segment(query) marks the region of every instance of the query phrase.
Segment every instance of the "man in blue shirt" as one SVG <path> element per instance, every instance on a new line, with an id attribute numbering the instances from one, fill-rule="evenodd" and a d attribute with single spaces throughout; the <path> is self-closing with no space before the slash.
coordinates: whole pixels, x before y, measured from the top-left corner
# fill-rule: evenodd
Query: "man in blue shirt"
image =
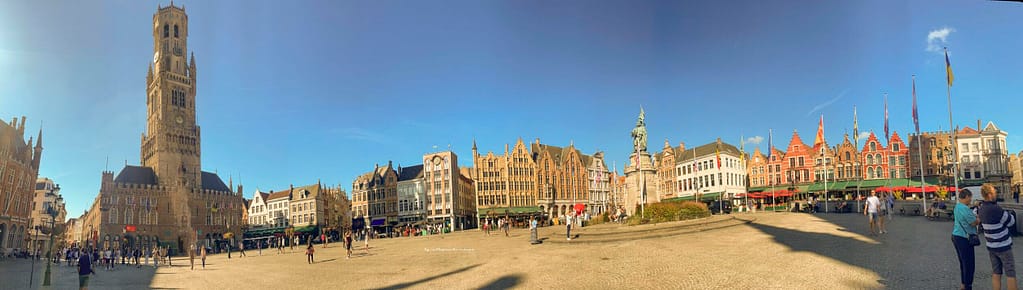
<path id="1" fill-rule="evenodd" d="M 88 281 L 90 277 L 89 275 L 94 275 L 95 273 L 92 267 L 92 256 L 88 254 L 82 254 L 78 261 L 78 265 L 79 279 L 80 290 L 88 290 Z"/>
<path id="2" fill-rule="evenodd" d="M 989 184 L 984 184 L 981 188 L 982 195 L 985 199 L 978 208 L 978 214 L 982 227 L 993 270 L 992 281 L 993 289 L 1001 289 L 1001 277 L 1003 273 L 1005 274 L 1009 290 L 1016 290 L 1017 288 L 1015 276 L 1014 257 L 1011 250 L 1012 240 L 1009 230 L 1009 228 L 1015 225 L 1015 218 L 996 203 L 997 194 L 995 188 Z"/>

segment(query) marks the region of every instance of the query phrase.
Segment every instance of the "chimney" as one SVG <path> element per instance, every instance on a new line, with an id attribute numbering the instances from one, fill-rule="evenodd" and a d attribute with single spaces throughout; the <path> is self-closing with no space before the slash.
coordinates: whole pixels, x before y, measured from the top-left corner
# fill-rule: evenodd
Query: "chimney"
<path id="1" fill-rule="evenodd" d="M 981 119 L 978 119 L 977 122 L 977 128 L 976 126 L 977 131 L 982 131 L 981 123 Z M 23 122 L 24 124 L 24 119 Z"/>

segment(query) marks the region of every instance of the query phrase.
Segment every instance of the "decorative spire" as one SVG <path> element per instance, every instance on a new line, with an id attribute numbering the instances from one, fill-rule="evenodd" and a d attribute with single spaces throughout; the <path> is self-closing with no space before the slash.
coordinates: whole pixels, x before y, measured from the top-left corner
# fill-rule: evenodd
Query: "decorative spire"
<path id="1" fill-rule="evenodd" d="M 39 131 L 36 141 L 37 142 L 35 147 L 36 149 L 41 150 L 42 148 L 42 140 L 43 142 L 42 135 L 42 130 L 41 125 Z"/>

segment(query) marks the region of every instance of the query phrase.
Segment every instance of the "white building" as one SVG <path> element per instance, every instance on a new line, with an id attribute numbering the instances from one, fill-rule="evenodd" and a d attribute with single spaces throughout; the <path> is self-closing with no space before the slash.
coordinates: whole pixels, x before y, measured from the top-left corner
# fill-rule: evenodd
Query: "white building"
<path id="1" fill-rule="evenodd" d="M 254 228 L 271 227 L 272 223 L 268 217 L 269 215 L 269 209 L 267 206 L 267 199 L 270 194 L 257 190 L 254 194 L 253 198 L 249 205 L 248 212 L 248 221 L 250 228 Z"/>
<path id="2" fill-rule="evenodd" d="M 425 209 L 428 222 L 436 224 L 444 224 L 458 230 L 477 227 L 475 186 L 471 178 L 467 177 L 468 171 L 464 173 L 459 169 L 457 155 L 451 151 L 444 151 L 424 155 L 422 160 L 424 165 L 423 175 L 426 189 L 425 202 Z"/>
<path id="3" fill-rule="evenodd" d="M 28 231 L 31 241 L 30 245 L 30 250 L 40 249 L 41 252 L 45 252 L 49 243 L 51 230 L 55 228 L 60 229 L 64 222 L 66 215 L 65 205 L 60 194 L 60 187 L 56 184 L 51 179 L 43 177 L 37 179 L 36 184 L 31 217 L 31 223 Z M 55 236 L 54 241 L 58 241 L 60 237 Z M 51 211 L 56 216 L 51 216 Z"/>
<path id="4" fill-rule="evenodd" d="M 1000 130 L 993 122 L 989 122 L 982 130 L 978 131 L 968 127 L 962 129 L 956 134 L 957 152 L 961 166 L 959 167 L 962 185 L 977 185 L 983 183 L 990 183 L 998 189 L 999 194 L 1008 200 L 1011 195 L 1011 179 L 1012 175 L 1008 163 L 1009 159 L 1006 144 L 1007 132 Z M 982 123 L 977 121 L 978 129 Z"/>
<path id="5" fill-rule="evenodd" d="M 273 228 L 287 227 L 289 225 L 290 209 L 291 189 L 277 192 L 272 191 L 266 199 L 267 207 L 267 226 Z"/>
<path id="6" fill-rule="evenodd" d="M 678 197 L 685 199 L 693 199 L 698 192 L 701 199 L 715 199 L 723 194 L 725 198 L 732 198 L 737 194 L 746 192 L 745 180 L 747 180 L 746 165 L 743 161 L 741 153 L 736 147 L 719 141 L 685 150 L 675 155 L 677 169 L 679 173 L 678 182 L 679 192 Z"/>
<path id="7" fill-rule="evenodd" d="M 591 214 L 602 214 L 610 204 L 609 198 L 612 189 L 611 184 L 612 176 L 606 165 L 603 152 L 596 152 L 592 157 L 584 155 L 581 156 L 587 169 L 587 178 L 589 193 L 589 205 L 587 206 L 590 210 Z"/>
<path id="8" fill-rule="evenodd" d="M 426 195 L 424 183 L 423 165 L 417 165 L 408 167 L 398 167 L 397 173 L 398 177 L 397 189 L 398 207 L 398 220 L 401 225 L 406 224 L 413 224 L 425 219 L 425 208 L 424 203 Z"/>

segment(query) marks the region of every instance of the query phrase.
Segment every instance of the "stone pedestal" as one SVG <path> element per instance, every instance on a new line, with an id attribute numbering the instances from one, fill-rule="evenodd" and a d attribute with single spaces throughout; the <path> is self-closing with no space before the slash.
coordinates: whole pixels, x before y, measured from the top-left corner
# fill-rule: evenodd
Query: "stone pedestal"
<path id="1" fill-rule="evenodd" d="M 645 182 L 647 204 L 660 201 L 660 194 L 657 188 L 658 180 L 656 172 L 651 155 L 647 152 L 642 151 L 638 153 L 639 158 L 637 158 L 637 153 L 630 154 L 630 164 L 625 168 L 626 182 L 626 191 L 624 201 L 626 208 L 628 214 L 634 216 L 641 214 L 636 211 L 636 206 L 643 202 L 643 194 L 642 187 Z"/>

